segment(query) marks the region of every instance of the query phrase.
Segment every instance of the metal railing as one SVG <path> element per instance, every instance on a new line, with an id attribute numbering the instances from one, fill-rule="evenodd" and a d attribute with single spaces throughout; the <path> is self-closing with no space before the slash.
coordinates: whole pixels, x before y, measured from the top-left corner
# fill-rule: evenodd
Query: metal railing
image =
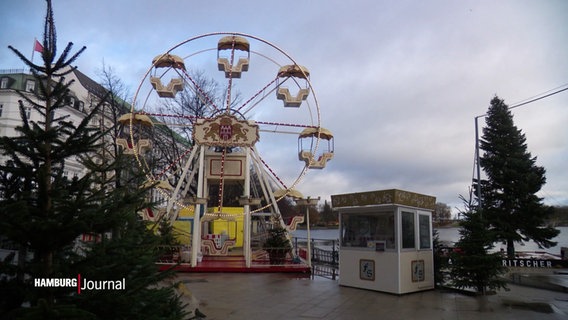
<path id="1" fill-rule="evenodd" d="M 335 281 L 339 275 L 339 240 L 321 239 L 312 239 L 310 241 L 311 254 L 312 270 L 312 274 L 315 275 L 330 278 Z M 308 238 L 294 237 L 293 239 L 294 251 L 296 255 L 305 260 L 307 259 L 307 247 Z"/>
<path id="2" fill-rule="evenodd" d="M 311 254 L 312 276 L 319 276 L 335 280 L 339 277 L 339 240 L 321 239 L 312 239 L 310 241 Z M 180 263 L 189 262 L 189 247 L 185 246 L 160 246 L 158 249 L 163 252 L 156 263 Z M 294 255 L 307 262 L 307 245 L 308 241 L 307 238 L 293 237 L 292 239 Z M 268 263 L 268 255 L 255 258 L 255 261 L 264 261 Z M 263 249 L 255 251 L 260 252 L 267 252 Z"/>

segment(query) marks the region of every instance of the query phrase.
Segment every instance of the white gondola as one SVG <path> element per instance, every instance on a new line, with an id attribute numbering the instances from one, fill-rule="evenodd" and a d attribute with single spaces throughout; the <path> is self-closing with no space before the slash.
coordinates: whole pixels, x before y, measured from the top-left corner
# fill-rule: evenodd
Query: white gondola
<path id="1" fill-rule="evenodd" d="M 217 50 L 217 56 L 218 70 L 224 72 L 226 78 L 240 78 L 242 73 L 248 71 L 250 58 L 250 44 L 245 38 L 237 36 L 225 36 L 219 40 Z M 246 57 L 239 57 L 236 64 L 233 62 L 235 50 L 246 52 Z M 229 51 L 229 56 L 225 55 L 225 51 Z"/>
<path id="2" fill-rule="evenodd" d="M 309 74 L 309 70 L 305 67 L 297 65 L 288 65 L 280 68 L 278 72 L 277 89 L 276 93 L 279 100 L 284 100 L 284 107 L 299 107 L 309 94 L 308 82 Z M 281 85 L 285 82 L 283 81 L 292 81 L 298 85 L 299 89 L 295 96 L 292 95 L 289 88 Z"/>
<path id="3" fill-rule="evenodd" d="M 174 98 L 177 93 L 183 90 L 184 83 L 182 78 L 174 78 L 170 79 L 169 83 L 165 86 L 163 84 L 160 77 L 156 75 L 156 70 L 160 68 L 172 68 L 176 69 L 185 70 L 185 65 L 183 59 L 178 56 L 173 55 L 169 54 L 163 54 L 155 57 L 152 61 L 155 70 L 154 75 L 150 77 L 150 82 L 160 97 L 167 98 Z"/>
<path id="4" fill-rule="evenodd" d="M 150 181 L 146 181 L 143 185 L 144 188 L 152 187 L 166 191 L 173 191 L 174 189 L 172 185 L 166 180 L 148 180 Z"/>
<path id="5" fill-rule="evenodd" d="M 303 196 L 301 192 L 295 189 L 278 189 L 273 192 L 275 198 L 281 198 L 285 196 L 287 196 L 297 199 L 303 198 Z"/>
<path id="6" fill-rule="evenodd" d="M 327 129 L 321 127 L 319 128 L 306 128 L 299 134 L 298 143 L 299 161 L 304 161 L 311 169 L 323 169 L 326 165 L 326 163 L 332 159 L 334 155 L 334 147 L 333 134 Z M 317 155 L 312 152 L 316 140 L 319 135 L 320 141 L 317 150 Z"/>
<path id="7" fill-rule="evenodd" d="M 124 154 L 134 155 L 135 154 L 142 154 L 151 149 L 152 145 L 150 138 L 153 126 L 153 122 L 149 116 L 145 115 L 128 113 L 121 116 L 118 120 L 120 128 L 119 129 L 119 134 L 116 140 L 116 144 L 124 149 Z M 130 136 L 132 130 L 132 140 Z M 130 127 L 131 123 L 133 127 Z"/>

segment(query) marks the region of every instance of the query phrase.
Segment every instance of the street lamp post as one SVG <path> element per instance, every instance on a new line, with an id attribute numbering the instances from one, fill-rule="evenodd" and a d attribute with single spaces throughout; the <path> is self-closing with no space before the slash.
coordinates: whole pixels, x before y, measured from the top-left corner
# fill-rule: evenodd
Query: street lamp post
<path id="1" fill-rule="evenodd" d="M 314 198 L 309 197 L 305 198 L 300 198 L 295 200 L 297 205 L 304 206 L 305 206 L 306 210 L 307 235 L 307 256 L 308 266 L 311 270 L 312 265 L 311 260 L 311 243 L 310 228 L 309 207 L 317 205 L 320 199 L 320 197 Z"/>
<path id="2" fill-rule="evenodd" d="M 480 116 L 476 116 L 475 119 L 475 142 L 476 162 L 477 184 L 477 190 L 476 190 L 478 201 L 478 209 L 481 210 L 482 206 L 481 190 L 480 161 L 480 150 L 478 119 L 482 117 L 485 117 L 487 115 L 482 115 Z"/>

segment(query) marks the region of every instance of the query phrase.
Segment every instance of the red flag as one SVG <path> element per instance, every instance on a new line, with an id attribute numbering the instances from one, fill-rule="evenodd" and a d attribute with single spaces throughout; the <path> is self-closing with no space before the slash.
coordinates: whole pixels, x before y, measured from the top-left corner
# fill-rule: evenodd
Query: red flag
<path id="1" fill-rule="evenodd" d="M 44 48 L 43 47 L 37 39 L 35 39 L 34 47 L 34 51 L 36 51 L 42 53 Z"/>

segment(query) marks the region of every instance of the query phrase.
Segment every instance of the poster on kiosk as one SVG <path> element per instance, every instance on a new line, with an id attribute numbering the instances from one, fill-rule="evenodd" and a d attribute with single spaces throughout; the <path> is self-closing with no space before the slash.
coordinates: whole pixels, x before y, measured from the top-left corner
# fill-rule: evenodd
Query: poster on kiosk
<path id="1" fill-rule="evenodd" d="M 432 213 L 435 209 L 436 197 L 401 190 L 391 189 L 384 190 L 335 195 L 331 196 L 333 209 L 338 212 L 340 219 L 340 285 L 397 294 L 402 294 L 433 289 L 434 283 L 432 228 Z"/>

